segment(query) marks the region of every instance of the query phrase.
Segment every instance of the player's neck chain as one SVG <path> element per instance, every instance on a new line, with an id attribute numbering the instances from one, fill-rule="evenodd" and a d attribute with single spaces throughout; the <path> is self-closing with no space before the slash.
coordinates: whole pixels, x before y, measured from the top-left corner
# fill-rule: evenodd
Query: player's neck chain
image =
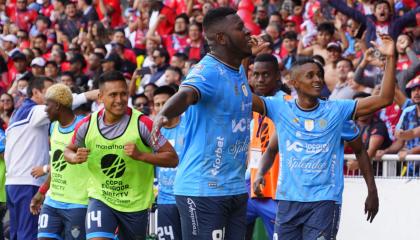
<path id="1" fill-rule="evenodd" d="M 216 59 L 220 62 L 229 67 L 238 71 L 239 71 L 239 68 L 233 66 L 223 61 L 219 58 L 214 55 L 215 54 L 208 53 L 208 55 L 209 55 Z"/>
<path id="2" fill-rule="evenodd" d="M 302 107 L 299 103 L 299 101 L 300 100 L 296 99 L 296 103 L 299 109 L 300 108 L 302 110 L 307 111 L 311 111 L 315 109 L 319 106 L 320 102 L 318 100 L 316 104 L 316 105 L 310 108 L 306 108 Z"/>

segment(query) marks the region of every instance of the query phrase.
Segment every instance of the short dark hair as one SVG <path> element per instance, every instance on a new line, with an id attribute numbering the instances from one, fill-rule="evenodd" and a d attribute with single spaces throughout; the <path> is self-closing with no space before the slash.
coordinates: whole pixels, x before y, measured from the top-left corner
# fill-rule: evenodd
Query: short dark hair
<path id="1" fill-rule="evenodd" d="M 185 61 L 189 60 L 188 59 L 188 57 L 185 53 L 179 52 L 178 52 L 174 54 L 173 57 L 177 57 Z"/>
<path id="2" fill-rule="evenodd" d="M 323 77 L 324 77 L 324 69 L 322 63 L 320 63 L 320 61 L 315 59 L 312 57 L 301 57 L 303 58 L 299 58 L 293 63 L 292 68 L 293 69 L 300 66 L 304 65 L 308 63 L 312 63 L 318 66 L 319 69 Z"/>
<path id="3" fill-rule="evenodd" d="M 44 34 L 39 34 L 34 38 L 40 38 L 44 41 L 47 42 L 48 39 L 46 35 Z"/>
<path id="4" fill-rule="evenodd" d="M 193 26 L 197 26 L 198 27 L 200 32 L 204 31 L 203 30 L 203 27 L 201 23 L 195 22 L 193 22 L 189 24 L 189 27 Z"/>
<path id="5" fill-rule="evenodd" d="M 285 32 L 283 35 L 283 39 L 286 39 L 295 40 L 296 42 L 297 38 L 297 33 L 293 31 L 287 31 L 289 32 Z"/>
<path id="6" fill-rule="evenodd" d="M 125 83 L 126 83 L 125 77 L 124 77 L 123 73 L 122 73 L 118 71 L 108 71 L 110 72 L 106 72 L 101 75 L 98 80 L 99 82 L 99 87 L 101 87 L 107 82 L 121 81 Z"/>
<path id="7" fill-rule="evenodd" d="M 58 64 L 54 61 L 50 61 L 52 60 L 48 61 L 47 61 L 45 65 L 45 66 L 50 65 L 52 65 L 56 68 L 58 68 Z"/>
<path id="8" fill-rule="evenodd" d="M 277 58 L 271 54 L 265 53 L 257 55 L 255 59 L 254 58 L 254 63 L 258 62 L 262 62 L 271 63 L 276 71 L 279 69 L 278 62 Z"/>
<path id="9" fill-rule="evenodd" d="M 168 52 L 165 48 L 157 48 L 159 49 L 155 49 L 154 51 L 158 51 L 159 52 L 159 56 L 161 57 L 165 57 L 165 63 L 168 64 L 169 64 L 170 60 L 170 56 Z"/>
<path id="10" fill-rule="evenodd" d="M 90 6 L 91 4 L 92 6 L 93 1 L 91 0 L 84 0 L 86 4 Z"/>
<path id="11" fill-rule="evenodd" d="M 324 22 L 320 24 L 319 24 L 317 28 L 318 32 L 325 32 L 329 34 L 329 35 L 333 35 L 335 31 L 335 28 L 333 24 L 329 22 Z"/>
<path id="12" fill-rule="evenodd" d="M 365 98 L 371 96 L 371 94 L 363 92 L 357 92 L 353 97 L 353 99 L 361 98 Z"/>
<path id="13" fill-rule="evenodd" d="M 166 94 L 170 96 L 172 96 L 176 93 L 176 89 L 172 88 L 174 87 L 168 86 L 162 86 L 155 89 L 153 96 L 155 96 L 161 94 Z"/>
<path id="14" fill-rule="evenodd" d="M 175 19 L 176 21 L 179 17 L 180 18 L 184 19 L 185 23 L 188 24 L 189 24 L 189 18 L 187 14 L 183 13 L 182 13 L 178 15 L 177 15 Z"/>
<path id="15" fill-rule="evenodd" d="M 222 21 L 227 17 L 225 16 L 236 14 L 236 10 L 232 9 L 234 8 L 223 7 L 219 7 L 221 8 L 216 8 L 209 10 L 206 14 L 203 19 L 203 26 L 204 32 L 208 31 L 209 30 L 216 24 Z"/>
<path id="16" fill-rule="evenodd" d="M 343 61 L 348 62 L 352 70 L 354 69 L 354 67 L 353 63 L 350 59 L 346 58 L 340 58 L 337 62 L 337 63 Z"/>
<path id="17" fill-rule="evenodd" d="M 374 4 L 374 10 L 376 10 L 376 7 L 381 4 L 385 4 L 387 5 L 389 10 L 391 10 L 391 6 L 389 2 L 385 0 L 377 0 Z"/>
<path id="18" fill-rule="evenodd" d="M 132 99 L 133 105 L 134 103 L 136 100 L 136 99 L 141 98 L 145 98 L 148 102 L 148 100 L 147 96 L 143 93 L 139 94 L 137 94 L 132 97 Z"/>
<path id="19" fill-rule="evenodd" d="M 27 94 L 30 99 L 33 95 L 32 91 L 35 89 L 42 91 L 43 90 L 45 86 L 45 82 L 48 81 L 52 83 L 54 83 L 54 82 L 51 78 L 44 76 L 36 76 L 38 77 L 33 77 L 33 78 L 29 80 L 29 86 L 28 84 Z"/>
<path id="20" fill-rule="evenodd" d="M 61 77 L 66 76 L 70 77 L 74 83 L 76 79 L 75 78 L 74 74 L 73 73 L 69 71 L 66 71 L 62 73 L 61 76 Z"/>

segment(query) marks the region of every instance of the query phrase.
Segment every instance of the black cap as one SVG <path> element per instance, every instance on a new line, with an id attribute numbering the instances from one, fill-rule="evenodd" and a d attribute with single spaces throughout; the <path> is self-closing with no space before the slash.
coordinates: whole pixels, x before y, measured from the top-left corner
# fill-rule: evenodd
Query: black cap
<path id="1" fill-rule="evenodd" d="M 26 60 L 26 55 L 19 51 L 18 51 L 14 53 L 13 53 L 11 57 L 13 61 L 22 60 Z"/>
<path id="2" fill-rule="evenodd" d="M 121 61 L 121 59 L 118 54 L 112 53 L 110 54 L 103 59 L 102 58 L 101 63 L 109 62 L 111 61 L 116 63 L 120 63 Z"/>

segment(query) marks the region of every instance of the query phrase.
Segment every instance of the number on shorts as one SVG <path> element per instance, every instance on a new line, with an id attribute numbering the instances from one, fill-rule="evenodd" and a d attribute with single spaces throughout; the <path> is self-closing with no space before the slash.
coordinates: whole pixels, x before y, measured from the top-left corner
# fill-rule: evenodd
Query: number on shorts
<path id="1" fill-rule="evenodd" d="M 101 211 L 100 211 L 92 211 L 87 214 L 87 226 L 89 230 L 91 227 L 91 222 L 96 221 L 97 223 L 97 227 L 101 227 Z M 94 213 L 96 212 L 96 214 Z"/>
<path id="2" fill-rule="evenodd" d="M 39 228 L 46 228 L 48 225 L 48 215 L 46 214 L 42 214 L 41 216 L 40 214 L 38 225 Z"/>
<path id="3" fill-rule="evenodd" d="M 212 235 L 212 240 L 222 240 L 224 239 L 225 229 L 224 227 L 223 229 L 221 229 L 213 230 Z"/>
<path id="4" fill-rule="evenodd" d="M 173 231 L 172 226 L 165 226 L 163 227 L 158 227 L 157 231 L 158 237 L 159 240 L 165 240 L 165 236 L 169 236 L 171 240 L 173 240 L 175 239 Z"/>

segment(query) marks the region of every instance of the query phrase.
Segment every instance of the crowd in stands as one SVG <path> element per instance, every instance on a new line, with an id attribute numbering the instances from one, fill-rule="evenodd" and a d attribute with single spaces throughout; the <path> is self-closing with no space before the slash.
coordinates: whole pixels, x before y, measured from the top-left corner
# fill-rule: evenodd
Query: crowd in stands
<path id="1" fill-rule="evenodd" d="M 277 58 L 281 72 L 281 82 L 290 88 L 292 97 L 297 95 L 290 83 L 290 68 L 297 59 L 311 57 L 323 64 L 325 72 L 325 85 L 322 96 L 331 99 L 358 99 L 379 93 L 385 60 L 370 42 L 380 43 L 380 35 L 388 34 L 395 40 L 398 54 L 396 80 L 398 84 L 394 103 L 373 115 L 357 119 L 365 146 L 370 157 L 380 157 L 386 154 L 399 154 L 402 158 L 409 154 L 420 154 L 420 130 L 416 130 L 420 125 L 420 2 L 413 0 L 193 0 L 124 0 L 0 0 L 0 127 L 6 132 L 14 111 L 19 108 L 28 96 L 28 86 L 34 77 L 46 76 L 54 83 L 62 83 L 70 87 L 74 94 L 88 93 L 98 88 L 98 79 L 102 73 L 115 70 L 122 72 L 129 86 L 130 106 L 152 117 L 155 113 L 153 99 L 154 89 L 166 85 L 177 88 L 190 70 L 210 50 L 203 35 L 202 25 L 203 17 L 209 9 L 222 6 L 235 8 L 249 30 L 270 44 L 261 52 L 272 54 Z M 87 102 L 77 107 L 76 114 L 86 115 L 100 108 L 101 104 L 93 97 L 87 95 Z M 358 169 L 357 161 L 349 161 L 347 167 L 351 169 Z M 248 73 L 248 81 L 253 81 L 251 57 Z"/>

